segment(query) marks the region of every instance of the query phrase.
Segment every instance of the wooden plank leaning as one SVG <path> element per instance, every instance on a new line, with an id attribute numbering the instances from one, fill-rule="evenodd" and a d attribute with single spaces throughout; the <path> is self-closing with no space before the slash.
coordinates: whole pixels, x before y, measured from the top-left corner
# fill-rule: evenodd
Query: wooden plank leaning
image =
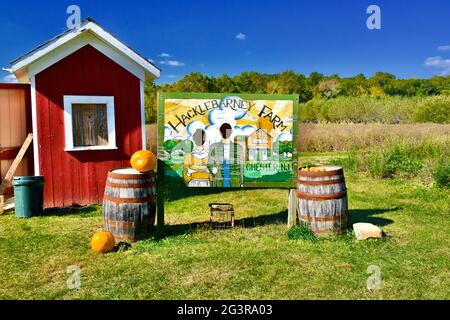
<path id="1" fill-rule="evenodd" d="M 16 156 L 0 186 L 0 194 L 2 199 L 0 199 L 0 215 L 3 211 L 3 204 L 4 196 L 4 192 L 9 184 L 10 184 L 13 178 L 14 174 L 16 170 L 23 158 L 26 152 L 32 141 L 33 137 L 32 133 L 29 133 Z"/>

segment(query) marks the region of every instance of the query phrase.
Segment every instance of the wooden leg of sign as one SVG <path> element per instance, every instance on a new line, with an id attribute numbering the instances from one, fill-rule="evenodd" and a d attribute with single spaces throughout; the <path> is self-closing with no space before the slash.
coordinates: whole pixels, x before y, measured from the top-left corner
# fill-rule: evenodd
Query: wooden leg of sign
<path id="1" fill-rule="evenodd" d="M 163 238 L 164 234 L 164 187 L 164 179 L 163 162 L 160 160 L 158 160 L 157 177 L 157 209 L 156 232 L 156 239 L 158 240 Z"/>
<path id="2" fill-rule="evenodd" d="M 163 238 L 164 234 L 164 199 L 163 197 L 164 191 L 163 191 L 158 194 L 157 207 L 157 218 L 156 235 L 156 239 L 159 240 Z"/>
<path id="3" fill-rule="evenodd" d="M 291 227 L 297 224 L 297 212 L 298 202 L 297 198 L 296 189 L 289 189 L 288 211 L 288 227 Z"/>

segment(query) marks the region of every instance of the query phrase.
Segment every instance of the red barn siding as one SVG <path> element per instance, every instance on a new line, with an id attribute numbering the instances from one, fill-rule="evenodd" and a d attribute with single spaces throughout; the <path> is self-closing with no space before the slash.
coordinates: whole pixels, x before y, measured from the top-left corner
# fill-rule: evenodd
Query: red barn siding
<path id="1" fill-rule="evenodd" d="M 44 199 L 46 207 L 69 206 L 76 204 L 85 205 L 102 201 L 107 171 L 113 168 L 128 167 L 130 155 L 142 147 L 140 91 L 140 80 L 123 68 L 91 46 L 87 45 L 36 75 L 36 98 L 38 143 L 40 174 L 45 177 Z M 64 108 L 63 95 L 81 95 L 114 96 L 115 102 L 116 142 L 118 150 L 65 151 Z"/>

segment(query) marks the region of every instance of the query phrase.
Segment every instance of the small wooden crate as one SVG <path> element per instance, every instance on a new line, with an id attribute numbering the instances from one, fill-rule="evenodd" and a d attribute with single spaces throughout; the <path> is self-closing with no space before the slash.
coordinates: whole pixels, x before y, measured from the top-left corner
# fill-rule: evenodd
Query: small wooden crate
<path id="1" fill-rule="evenodd" d="M 231 228 L 234 227 L 234 212 L 233 205 L 228 203 L 210 203 L 210 225 L 212 228 L 221 229 Z"/>

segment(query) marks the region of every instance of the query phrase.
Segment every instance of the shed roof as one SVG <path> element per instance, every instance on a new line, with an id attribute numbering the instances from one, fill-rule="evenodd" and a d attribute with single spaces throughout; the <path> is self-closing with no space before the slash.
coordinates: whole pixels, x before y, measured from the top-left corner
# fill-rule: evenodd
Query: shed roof
<path id="1" fill-rule="evenodd" d="M 114 49 L 122 56 L 124 56 L 143 69 L 146 78 L 158 78 L 160 75 L 160 69 L 147 59 L 119 40 L 100 26 L 91 18 L 86 18 L 81 22 L 80 26 L 72 29 L 69 29 L 38 46 L 27 53 L 11 61 L 11 70 L 18 78 L 25 73 L 28 73 L 28 67 L 53 51 L 83 34 L 89 33 L 105 43 L 110 48 Z"/>

